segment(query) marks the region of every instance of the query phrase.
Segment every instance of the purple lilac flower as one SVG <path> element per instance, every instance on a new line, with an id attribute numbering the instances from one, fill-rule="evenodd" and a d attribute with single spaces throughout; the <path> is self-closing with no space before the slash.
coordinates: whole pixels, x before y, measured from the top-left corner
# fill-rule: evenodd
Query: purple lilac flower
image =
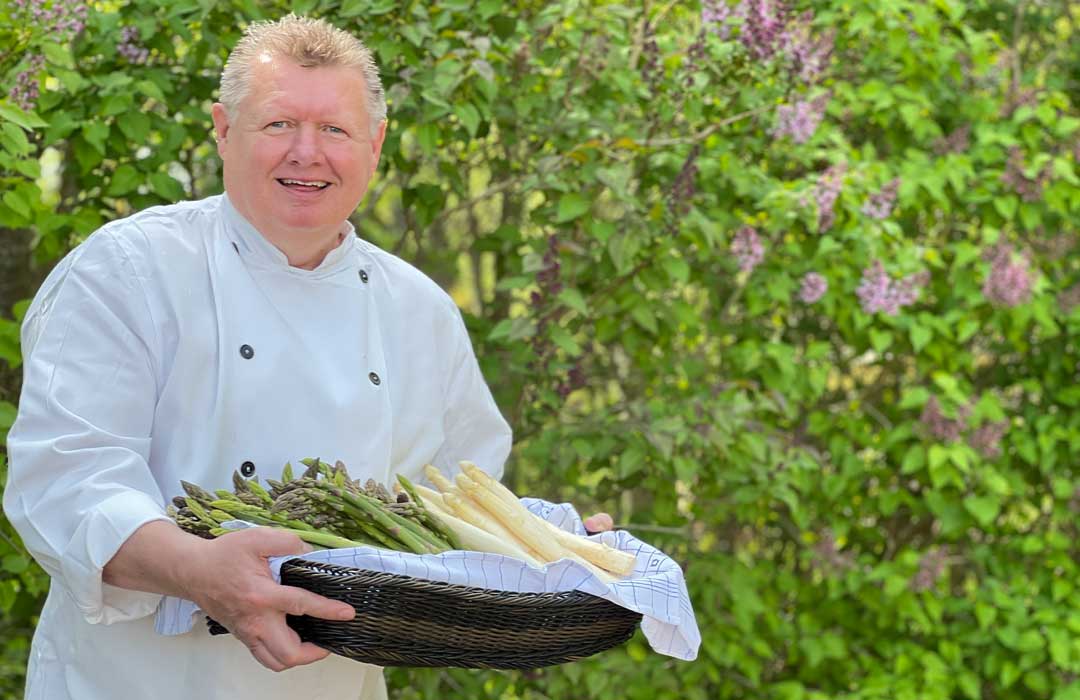
<path id="1" fill-rule="evenodd" d="M 1080 305 L 1080 283 L 1076 283 L 1065 290 L 1058 295 L 1057 300 L 1059 308 L 1063 314 L 1070 314 L 1074 308 Z"/>
<path id="2" fill-rule="evenodd" d="M 812 304 L 820 300 L 828 290 L 828 283 L 824 276 L 815 272 L 809 272 L 802 278 L 798 297 L 803 303 Z"/>
<path id="3" fill-rule="evenodd" d="M 701 17 L 702 24 L 725 39 L 729 38 L 731 31 L 731 27 L 725 23 L 733 14 L 732 9 L 725 0 L 704 0 L 702 4 Z"/>
<path id="4" fill-rule="evenodd" d="M 117 47 L 117 51 L 131 63 L 145 63 L 149 57 L 149 50 L 139 44 L 139 29 L 129 26 L 123 29 L 121 33 L 121 42 Z"/>
<path id="5" fill-rule="evenodd" d="M 864 270 L 863 276 L 857 289 L 856 294 L 865 313 L 872 314 L 881 311 L 889 315 L 896 315 L 902 307 L 913 304 L 918 298 L 921 289 L 929 280 L 929 275 L 925 271 L 896 280 L 891 279 L 885 271 L 882 263 L 878 259 L 871 267 Z"/>
<path id="6" fill-rule="evenodd" d="M 744 21 L 740 33 L 740 39 L 752 56 L 764 60 L 772 57 L 779 49 L 781 34 L 787 22 L 787 8 L 785 3 L 780 0 L 743 0 L 740 4 Z"/>
<path id="7" fill-rule="evenodd" d="M 888 183 L 878 192 L 871 196 L 862 208 L 862 213 L 874 219 L 883 220 L 888 218 L 892 211 L 896 198 L 900 182 L 900 178 L 895 178 Z"/>
<path id="8" fill-rule="evenodd" d="M 745 272 L 751 272 L 764 258 L 764 248 L 756 231 L 751 226 L 744 226 L 736 232 L 731 245 L 731 251 L 738 261 L 739 269 Z"/>
<path id="9" fill-rule="evenodd" d="M 943 138 L 936 139 L 932 147 L 937 155 L 944 155 L 948 153 L 958 153 L 966 151 L 969 147 L 970 143 L 970 134 L 971 128 L 970 124 L 964 124 Z"/>
<path id="10" fill-rule="evenodd" d="M 1033 276 L 1029 268 L 1029 262 L 1026 256 L 1015 256 L 1011 245 L 1001 244 L 993 247 L 984 255 L 984 259 L 989 259 L 991 263 L 990 273 L 984 283 L 982 291 L 984 295 L 991 304 L 1008 308 L 1017 306 L 1027 301 L 1032 293 Z"/>
<path id="11" fill-rule="evenodd" d="M 970 446 L 986 459 L 995 459 L 1000 456 L 1002 452 L 1000 442 L 1009 427 L 1009 422 L 1005 420 L 994 422 L 987 422 L 974 431 L 969 440 Z"/>
<path id="12" fill-rule="evenodd" d="M 557 382 L 556 391 L 560 398 L 566 399 L 570 393 L 578 389 L 584 388 L 587 384 L 587 380 L 585 372 L 579 360 L 567 373 L 565 379 Z"/>
<path id="13" fill-rule="evenodd" d="M 68 41 L 84 29 L 89 6 L 84 0 L 55 0 L 48 9 L 45 0 L 11 0 L 11 18 L 14 24 L 21 25 L 33 24 L 41 34 L 59 41 Z"/>
<path id="14" fill-rule="evenodd" d="M 819 538 L 813 548 L 814 553 L 822 566 L 835 571 L 841 571 L 851 568 L 855 562 L 853 553 L 840 551 L 834 534 L 831 530 L 827 529 L 819 533 Z"/>
<path id="15" fill-rule="evenodd" d="M 730 38 L 732 27 L 726 23 L 731 16 L 740 19 L 739 40 L 755 58 L 763 60 L 771 57 L 779 51 L 781 35 L 787 22 L 787 8 L 784 2 L 777 0 L 741 0 L 733 8 L 722 0 L 706 0 L 703 4 L 701 16 L 703 24 L 724 39 Z"/>
<path id="16" fill-rule="evenodd" d="M 670 196 L 674 209 L 680 213 L 688 211 L 692 200 L 696 192 L 696 178 L 699 170 L 696 162 L 701 150 L 700 144 L 695 144 L 689 153 L 672 185 Z"/>
<path id="17" fill-rule="evenodd" d="M 781 44 L 787 47 L 787 52 L 792 60 L 798 78 L 808 84 L 814 84 L 820 79 L 831 57 L 834 46 L 835 31 L 831 30 L 825 34 L 815 38 L 811 33 L 814 13 L 808 9 L 795 21 L 791 23 L 781 36 Z"/>
<path id="18" fill-rule="evenodd" d="M 835 32 L 831 31 L 821 36 L 813 36 L 813 12 L 808 10 L 793 18 L 786 0 L 740 0 L 733 6 L 724 0 L 703 0 L 701 18 L 703 28 L 727 40 L 731 37 L 733 25 L 727 22 L 732 18 L 738 19 L 738 39 L 752 57 L 758 60 L 767 60 L 779 54 L 788 56 L 796 78 L 807 84 L 815 84 L 821 79 L 833 52 Z"/>
<path id="19" fill-rule="evenodd" d="M 551 235 L 548 240 L 548 247 L 543 258 L 544 266 L 537 272 L 536 277 L 541 290 L 541 301 L 555 297 L 562 291 L 563 285 L 561 281 L 561 265 L 559 261 L 559 242 L 557 236 Z"/>
<path id="20" fill-rule="evenodd" d="M 774 137 L 781 138 L 787 134 L 796 143 L 804 143 L 810 139 L 823 119 L 829 95 L 825 94 L 811 100 L 799 101 L 792 105 L 780 105 L 777 109 L 777 123 L 772 133 Z"/>
<path id="21" fill-rule="evenodd" d="M 43 54 L 31 54 L 27 61 L 28 65 L 17 75 L 15 84 L 9 93 L 9 98 L 24 110 L 29 111 L 35 108 L 39 94 L 39 81 L 38 77 L 45 64 L 45 60 Z"/>
<path id="22" fill-rule="evenodd" d="M 970 406 L 962 406 L 958 411 L 958 419 L 949 419 L 942 413 L 939 401 L 935 396 L 931 396 L 927 401 L 920 416 L 920 421 L 923 427 L 933 439 L 943 442 L 954 442 L 959 438 L 965 423 L 971 412 Z"/>
<path id="23" fill-rule="evenodd" d="M 943 575 L 948 558 L 947 548 L 942 547 L 927 552 L 920 558 L 917 571 L 910 583 L 911 590 L 915 592 L 923 592 L 931 589 Z"/>
<path id="24" fill-rule="evenodd" d="M 1035 202 L 1040 200 L 1045 184 L 1050 180 L 1051 166 L 1048 162 L 1041 171 L 1034 177 L 1027 177 L 1024 172 L 1024 158 L 1021 149 L 1013 146 L 1009 151 L 1009 158 L 1004 172 L 1001 177 L 1001 181 L 1011 188 L 1026 202 Z"/>
<path id="25" fill-rule="evenodd" d="M 837 164 L 827 169 L 819 179 L 814 191 L 814 197 L 818 210 L 818 233 L 823 233 L 829 230 L 835 222 L 835 215 L 834 206 L 842 188 L 843 177 L 846 172 L 846 164 Z"/>

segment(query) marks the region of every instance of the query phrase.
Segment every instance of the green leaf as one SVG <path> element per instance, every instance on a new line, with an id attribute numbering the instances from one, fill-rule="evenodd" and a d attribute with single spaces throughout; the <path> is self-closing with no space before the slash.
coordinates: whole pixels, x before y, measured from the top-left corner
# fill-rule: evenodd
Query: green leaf
<path id="1" fill-rule="evenodd" d="M 901 469 L 901 474 L 909 474 L 917 472 L 923 468 L 926 461 L 925 451 L 919 446 L 915 446 L 907 450 L 902 460 Z"/>
<path id="2" fill-rule="evenodd" d="M 428 154 L 433 154 L 436 150 L 438 145 L 439 129 L 436 125 L 429 123 L 425 123 L 416 127 L 417 136 L 417 140 L 423 150 Z"/>
<path id="3" fill-rule="evenodd" d="M 658 333 L 658 327 L 656 317 L 652 309 L 642 303 L 634 306 L 631 310 L 631 318 L 643 328 L 653 334 Z"/>
<path id="4" fill-rule="evenodd" d="M 117 125 L 121 131 L 128 139 L 136 144 L 141 145 L 146 143 L 150 132 L 151 122 L 149 116 L 142 112 L 131 110 L 127 110 L 117 118 Z"/>
<path id="5" fill-rule="evenodd" d="M 25 220 L 31 219 L 31 208 L 30 204 L 25 198 L 24 194 L 20 191 L 9 189 L 3 193 L 2 200 L 13 212 Z"/>
<path id="6" fill-rule="evenodd" d="M 344 0 L 334 14 L 341 18 L 349 18 L 358 16 L 368 11 L 369 2 L 366 0 Z"/>
<path id="7" fill-rule="evenodd" d="M 24 130 L 12 122 L 3 122 L 0 126 L 0 140 L 3 144 L 5 150 L 16 156 L 27 156 L 33 149 Z"/>
<path id="8" fill-rule="evenodd" d="M 902 409 L 919 408 L 921 409 L 930 398 L 930 393 L 928 389 L 920 386 L 906 388 L 903 392 L 899 406 Z"/>
<path id="9" fill-rule="evenodd" d="M 964 694 L 971 700 L 981 700 L 982 696 L 981 685 L 979 678 L 976 674 L 969 670 L 961 670 L 957 678 L 957 683 Z"/>
<path id="10" fill-rule="evenodd" d="M 930 342 L 933 334 L 931 329 L 921 325 L 912 325 L 909 332 L 912 345 L 914 350 L 918 352 Z"/>
<path id="11" fill-rule="evenodd" d="M 563 304 L 583 315 L 588 315 L 589 311 L 588 304 L 580 291 L 572 287 L 564 287 L 562 291 L 559 293 L 558 298 Z"/>
<path id="12" fill-rule="evenodd" d="M 513 326 L 514 320 L 512 319 L 503 319 L 493 327 L 487 336 L 487 340 L 492 341 L 498 340 L 509 337 Z"/>
<path id="13" fill-rule="evenodd" d="M 66 68 L 74 68 L 74 63 L 69 46 L 50 41 L 46 41 L 41 45 L 42 51 L 49 63 Z"/>
<path id="14" fill-rule="evenodd" d="M 162 172 L 156 172 L 149 175 L 149 180 L 152 191 L 153 191 L 164 199 L 171 202 L 179 200 L 184 198 L 186 194 L 182 184 L 166 173 Z"/>
<path id="15" fill-rule="evenodd" d="M 471 137 L 475 137 L 481 121 L 481 115 L 478 109 L 470 103 L 463 103 L 455 107 L 455 113 L 468 132 Z"/>
<path id="16" fill-rule="evenodd" d="M 559 326 L 551 326 L 549 332 L 549 336 L 556 345 L 569 355 L 575 357 L 581 354 L 581 347 L 567 330 Z"/>
<path id="17" fill-rule="evenodd" d="M 963 504 L 966 510 L 974 517 L 981 527 L 988 527 L 994 522 L 1000 511 L 1000 503 L 997 497 L 989 496 L 969 496 L 963 500 Z"/>
<path id="18" fill-rule="evenodd" d="M 32 111 L 24 111 L 18 106 L 9 102 L 0 101 L 0 118 L 14 123 L 27 130 L 45 127 L 49 125 Z"/>
<path id="19" fill-rule="evenodd" d="M 1008 221 L 1013 219 L 1019 206 L 1019 199 L 1014 195 L 997 196 L 993 201 L 994 207 L 1003 218 Z"/>
<path id="20" fill-rule="evenodd" d="M 556 223 L 562 223 L 570 221 L 579 217 L 585 214 L 589 211 L 591 204 L 584 196 L 576 192 L 564 193 L 560 198 L 556 218 Z"/>
<path id="21" fill-rule="evenodd" d="M 136 189 L 141 182 L 142 178 L 136 168 L 129 164 L 125 164 L 118 167 L 111 178 L 107 192 L 108 196 L 118 196 L 130 193 Z"/>
<path id="22" fill-rule="evenodd" d="M 101 121 L 91 121 L 83 124 L 82 129 L 82 135 L 91 146 L 103 156 L 106 154 L 106 142 L 109 132 L 109 126 L 105 123 Z"/>
<path id="23" fill-rule="evenodd" d="M 621 478 L 626 478 L 640 471 L 644 463 L 645 457 L 644 453 L 637 447 L 632 445 L 623 452 L 618 463 L 618 473 Z"/>
<path id="24" fill-rule="evenodd" d="M 3 557 L 1 566 L 3 570 L 13 574 L 21 574 L 29 568 L 29 557 L 23 554 L 8 554 Z"/>
<path id="25" fill-rule="evenodd" d="M 132 93 L 126 92 L 111 94 L 105 98 L 99 110 L 99 114 L 103 116 L 112 116 L 131 111 L 133 104 Z"/>
<path id="26" fill-rule="evenodd" d="M 880 353 L 887 349 L 893 343 L 893 336 L 891 332 L 887 331 L 880 331 L 876 329 L 871 329 L 870 332 L 871 343 L 875 350 Z"/>
<path id="27" fill-rule="evenodd" d="M 161 102 L 166 102 L 167 98 L 165 94 L 157 83 L 147 79 L 136 81 L 135 87 L 139 92 L 146 96 Z"/>
<path id="28" fill-rule="evenodd" d="M 1065 686 L 1058 689 L 1053 696 L 1052 700 L 1080 700 L 1080 680 L 1074 681 Z"/>
<path id="29" fill-rule="evenodd" d="M 690 267 L 683 259 L 674 257 L 667 257 L 663 259 L 662 263 L 669 276 L 678 282 L 685 283 L 689 281 L 690 273 Z"/>

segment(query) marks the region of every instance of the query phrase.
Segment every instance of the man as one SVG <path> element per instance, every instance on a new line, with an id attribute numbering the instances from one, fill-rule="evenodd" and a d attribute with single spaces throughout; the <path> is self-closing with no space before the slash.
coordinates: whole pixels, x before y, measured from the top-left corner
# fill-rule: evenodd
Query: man
<path id="1" fill-rule="evenodd" d="M 272 581 L 266 557 L 302 552 L 305 545 L 290 535 L 261 527 L 206 541 L 182 532 L 165 516 L 164 507 L 185 479 L 212 489 L 228 487 L 234 469 L 249 478 L 277 476 L 284 462 L 309 455 L 345 461 L 354 476 L 388 482 L 397 471 L 416 479 L 428 461 L 450 471 L 464 458 L 499 476 L 512 439 L 481 375 L 457 307 L 434 283 L 407 264 L 357 238 L 346 218 L 357 208 L 377 167 L 386 130 L 384 94 L 370 53 L 359 41 L 325 23 L 291 16 L 277 22 L 253 24 L 228 59 L 212 118 L 224 171 L 225 195 L 148 210 L 104 226 L 64 259 L 49 276 L 28 311 L 23 330 L 25 377 L 18 418 L 9 436 L 10 473 L 3 506 L 28 547 L 53 579 L 33 644 L 28 675 L 28 699 L 376 698 L 386 695 L 380 671 L 301 642 L 284 621 L 287 613 L 348 620 L 352 607 Z M 189 598 L 232 631 L 232 636 L 210 637 L 202 624 L 185 636 L 156 635 L 152 617 L 163 593 Z"/>

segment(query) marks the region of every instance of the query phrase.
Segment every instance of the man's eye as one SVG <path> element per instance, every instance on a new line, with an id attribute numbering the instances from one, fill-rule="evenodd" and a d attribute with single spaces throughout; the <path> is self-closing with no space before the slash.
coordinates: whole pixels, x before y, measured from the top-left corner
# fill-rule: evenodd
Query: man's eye
<path id="1" fill-rule="evenodd" d="M 268 128 L 284 128 L 287 126 L 287 122 L 283 121 L 275 121 L 268 124 Z"/>
<path id="2" fill-rule="evenodd" d="M 337 134 L 345 134 L 345 131 L 338 127 L 329 125 L 325 127 L 330 133 Z"/>

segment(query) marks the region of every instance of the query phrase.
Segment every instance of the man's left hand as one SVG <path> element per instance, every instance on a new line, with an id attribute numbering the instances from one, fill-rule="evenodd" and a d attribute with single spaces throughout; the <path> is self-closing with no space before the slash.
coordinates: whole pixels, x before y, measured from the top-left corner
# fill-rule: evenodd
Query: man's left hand
<path id="1" fill-rule="evenodd" d="M 586 530 L 589 534 L 593 534 L 614 529 L 614 523 L 612 518 L 607 512 L 599 512 L 585 519 L 583 523 Z"/>

